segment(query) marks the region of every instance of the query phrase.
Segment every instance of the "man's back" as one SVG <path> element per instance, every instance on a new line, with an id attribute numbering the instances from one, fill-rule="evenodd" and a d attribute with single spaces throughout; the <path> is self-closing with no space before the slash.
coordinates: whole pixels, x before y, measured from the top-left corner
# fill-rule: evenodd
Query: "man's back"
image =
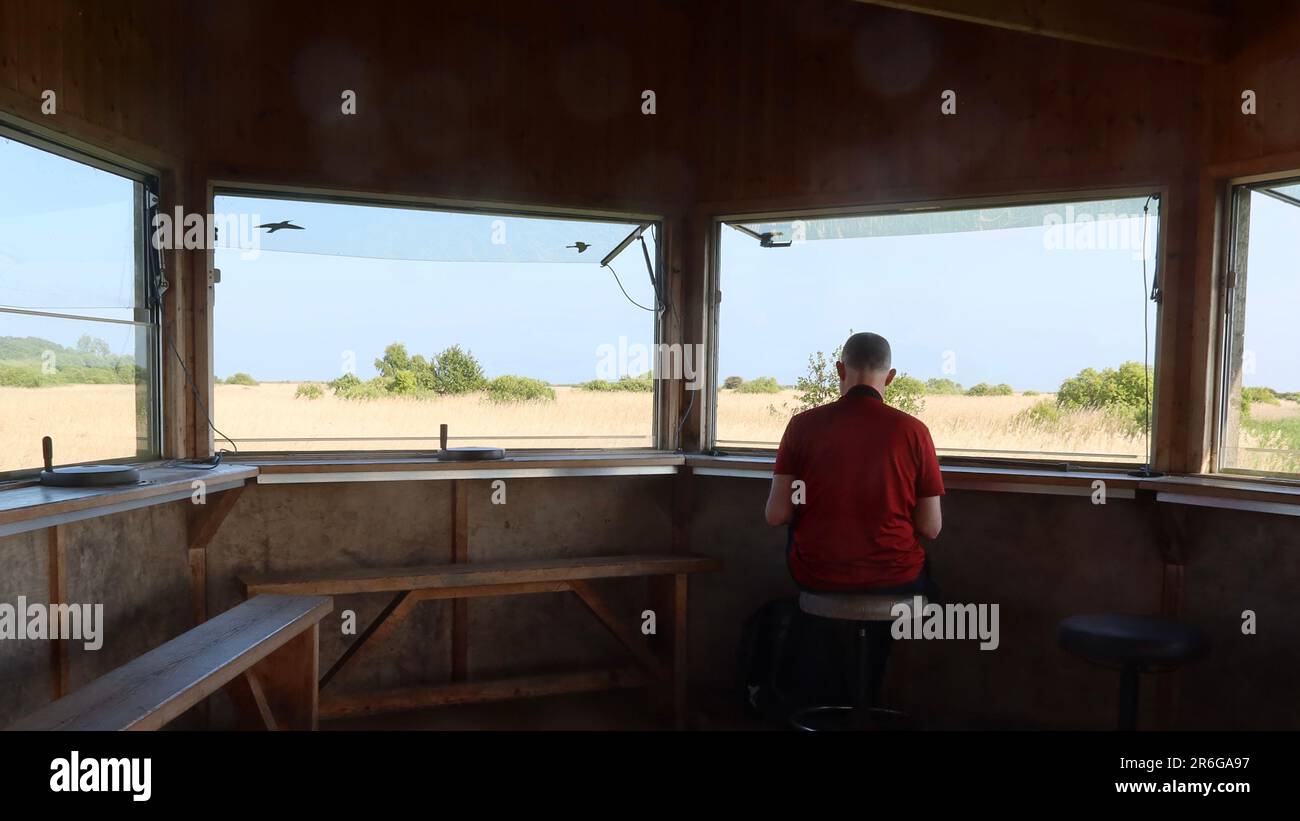
<path id="1" fill-rule="evenodd" d="M 920 420 L 886 405 L 875 388 L 858 384 L 836 402 L 796 415 L 789 425 L 780 446 L 774 473 L 804 481 L 803 503 L 796 507 L 793 540 L 788 560 L 792 576 L 805 589 L 846 590 L 901 586 L 918 578 L 926 559 L 915 530 L 913 515 L 920 498 L 944 495 L 942 480 L 930 433 Z"/>

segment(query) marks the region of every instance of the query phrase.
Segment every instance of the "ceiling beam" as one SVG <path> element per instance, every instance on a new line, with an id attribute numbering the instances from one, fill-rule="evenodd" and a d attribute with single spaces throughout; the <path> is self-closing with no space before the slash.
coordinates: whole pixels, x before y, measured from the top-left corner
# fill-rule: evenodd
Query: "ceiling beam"
<path id="1" fill-rule="evenodd" d="M 1228 20 L 1211 13 L 1144 0 L 964 0 L 857 0 L 863 3 L 1081 43 L 1195 63 L 1211 63 L 1223 57 L 1228 33 Z"/>

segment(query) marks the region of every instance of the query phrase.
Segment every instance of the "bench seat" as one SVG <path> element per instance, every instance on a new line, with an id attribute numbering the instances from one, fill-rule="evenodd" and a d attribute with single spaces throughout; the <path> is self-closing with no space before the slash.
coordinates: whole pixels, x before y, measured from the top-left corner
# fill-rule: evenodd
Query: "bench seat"
<path id="1" fill-rule="evenodd" d="M 643 554 L 635 555 L 433 565 L 397 568 L 353 568 L 337 570 L 301 571 L 250 577 L 243 580 L 249 596 L 267 593 L 311 595 L 370 593 L 485 587 L 500 585 L 581 581 L 606 578 L 673 575 L 715 571 L 722 566 L 717 559 L 685 554 Z"/>
<path id="2" fill-rule="evenodd" d="M 294 679 L 296 672 L 265 668 L 252 684 L 260 709 L 279 707 L 282 715 L 298 713 L 292 727 L 315 722 L 316 634 L 319 621 L 333 609 L 329 597 L 266 595 L 254 597 L 146 653 L 18 721 L 10 730 L 157 730 L 258 664 L 282 649 L 310 668 L 307 672 L 312 703 L 306 709 L 286 709 L 280 697 L 285 681 Z"/>

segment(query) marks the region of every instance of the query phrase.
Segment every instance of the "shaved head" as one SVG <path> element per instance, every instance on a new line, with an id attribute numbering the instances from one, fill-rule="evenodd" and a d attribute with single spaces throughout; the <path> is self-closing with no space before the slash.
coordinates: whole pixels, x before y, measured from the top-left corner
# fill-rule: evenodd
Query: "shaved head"
<path id="1" fill-rule="evenodd" d="M 852 334 L 844 344 L 841 355 L 841 361 L 847 369 L 852 371 L 881 373 L 889 371 L 892 365 L 892 357 L 889 343 L 884 337 L 873 333 L 864 332 Z"/>

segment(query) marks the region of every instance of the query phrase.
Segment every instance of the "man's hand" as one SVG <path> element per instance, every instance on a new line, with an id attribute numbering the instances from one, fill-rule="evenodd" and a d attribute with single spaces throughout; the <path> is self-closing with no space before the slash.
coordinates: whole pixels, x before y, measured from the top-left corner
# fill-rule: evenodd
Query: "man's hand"
<path id="1" fill-rule="evenodd" d="M 920 498 L 914 511 L 913 518 L 914 528 L 919 535 L 929 540 L 937 539 L 942 526 L 942 518 L 939 495 Z"/>
<path id="2" fill-rule="evenodd" d="M 795 475 L 781 474 L 773 475 L 773 479 L 766 505 L 765 514 L 767 524 L 774 527 L 788 524 L 792 519 L 794 514 L 793 491 L 792 485 L 796 479 Z"/>

